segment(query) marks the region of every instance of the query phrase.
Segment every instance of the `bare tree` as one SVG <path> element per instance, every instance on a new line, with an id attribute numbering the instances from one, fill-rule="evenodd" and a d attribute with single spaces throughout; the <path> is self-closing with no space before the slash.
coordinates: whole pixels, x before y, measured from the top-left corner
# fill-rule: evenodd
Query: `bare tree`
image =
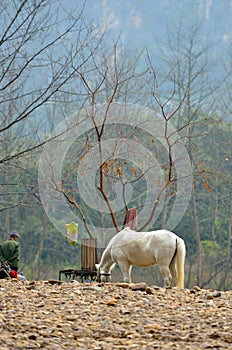
<path id="1" fill-rule="evenodd" d="M 31 203 L 35 204 L 39 202 L 39 197 L 36 183 L 28 184 L 27 177 L 32 175 L 32 164 L 36 165 L 39 148 L 48 141 L 50 132 L 47 127 L 50 121 L 45 110 L 49 104 L 56 104 L 62 94 L 67 94 L 72 83 L 77 79 L 76 71 L 85 65 L 92 54 L 101 41 L 103 35 L 96 30 L 91 23 L 86 24 L 83 17 L 84 3 L 74 12 L 70 15 L 61 10 L 59 1 L 43 0 L 36 1 L 32 0 L 16 1 L 12 0 L 8 2 L 1 2 L 0 9 L 0 19 L 2 24 L 0 32 L 1 67 L 0 78 L 0 87 L 1 95 L 0 100 L 1 112 L 0 131 L 1 139 L 0 143 L 1 151 L 0 161 L 1 171 L 1 202 L 0 211 L 4 211 L 4 218 L 1 222 L 1 227 L 4 232 L 9 232 L 9 209 L 20 205 L 27 206 Z M 87 42 L 91 42 L 91 53 L 87 47 Z M 53 124 L 56 123 L 57 117 L 53 116 Z"/>
<path id="2" fill-rule="evenodd" d="M 195 272 L 196 276 L 195 282 L 201 286 L 205 283 L 206 274 L 202 275 L 207 268 L 202 247 L 202 241 L 207 237 L 212 240 L 216 239 L 214 233 L 216 228 L 217 214 L 215 209 L 218 205 L 212 205 L 212 212 L 208 217 L 204 217 L 204 203 L 207 203 L 206 195 L 211 196 L 211 200 L 214 201 L 210 183 L 216 181 L 220 178 L 225 177 L 223 171 L 219 173 L 215 161 L 215 159 L 221 159 L 222 145 L 223 141 L 217 141 L 221 121 L 219 117 L 221 112 L 220 105 L 220 100 L 221 88 L 224 77 L 219 81 L 212 78 L 212 68 L 216 63 L 209 60 L 211 45 L 199 46 L 199 40 L 201 36 L 201 25 L 198 23 L 187 25 L 182 22 L 175 30 L 169 31 L 169 40 L 165 50 L 161 50 L 160 58 L 162 57 L 159 69 L 157 68 L 164 82 L 162 92 L 162 96 L 166 96 L 171 83 L 173 86 L 173 94 L 171 99 L 162 99 L 178 107 L 175 114 L 166 113 L 166 116 L 172 116 L 172 120 L 180 137 L 179 142 L 185 142 L 192 165 L 193 169 L 193 184 L 191 201 L 189 207 L 192 219 L 193 237 L 188 239 L 192 246 L 193 251 L 196 243 L 195 258 L 188 259 L 197 267 Z M 218 194 L 218 188 L 214 188 L 215 199 Z M 211 151 L 214 155 L 214 164 L 211 159 Z M 171 195 L 165 200 L 168 205 Z M 165 106 L 163 102 L 160 106 Z"/>
<path id="3" fill-rule="evenodd" d="M 95 222 L 96 226 L 100 226 L 105 227 L 103 221 L 110 221 L 116 231 L 119 231 L 123 223 L 127 207 L 125 200 L 120 215 L 116 215 L 115 207 L 112 204 L 110 187 L 120 185 L 121 189 L 127 187 L 128 183 L 124 182 L 122 173 L 126 167 L 120 159 L 126 156 L 126 152 L 122 150 L 120 154 L 119 148 L 122 147 L 126 137 L 134 138 L 137 125 L 128 126 L 124 126 L 118 122 L 118 115 L 114 117 L 112 113 L 119 113 L 114 110 L 114 103 L 119 102 L 125 106 L 129 97 L 129 91 L 134 100 L 138 99 L 138 86 L 141 92 L 145 85 L 145 80 L 141 78 L 145 72 L 138 73 L 138 65 L 140 54 L 133 59 L 129 57 L 123 58 L 124 53 L 120 47 L 119 42 L 115 42 L 111 51 L 106 51 L 105 45 L 97 51 L 92 53 L 91 58 L 83 69 L 76 70 L 76 74 L 82 84 L 82 88 L 85 104 L 83 103 L 82 112 L 71 118 L 69 124 L 65 125 L 64 133 L 70 134 L 70 130 L 80 127 L 83 120 L 88 120 L 88 129 L 83 132 L 85 136 L 81 135 L 77 140 L 73 139 L 69 140 L 73 140 L 73 147 L 66 164 L 66 170 L 63 175 L 63 178 L 58 182 L 53 174 L 55 165 L 54 159 L 48 157 L 48 163 L 51 170 L 51 177 L 52 185 L 70 204 L 70 206 L 76 209 L 90 237 L 94 236 L 92 231 L 94 216 L 92 212 L 84 207 L 79 195 L 80 190 L 72 183 L 73 171 L 77 171 L 76 164 L 80 165 L 84 159 L 96 144 L 96 150 L 97 164 L 91 164 L 91 170 L 95 171 L 97 184 L 92 187 L 86 182 L 84 190 L 85 194 L 96 192 L 99 199 L 99 208 L 101 203 L 106 206 L 106 211 L 109 215 L 104 215 L 104 210 L 99 212 L 98 218 Z M 105 143 L 108 138 L 113 139 L 111 149 L 106 157 Z M 54 149 L 60 141 L 54 139 Z M 75 95 L 74 90 L 71 90 L 70 94 Z M 86 171 L 90 169 L 86 165 Z"/>
<path id="4" fill-rule="evenodd" d="M 153 82 L 157 83 L 155 72 L 150 63 L 149 68 L 138 71 L 141 63 L 139 55 L 133 59 L 129 57 L 125 58 L 118 41 L 110 53 L 99 50 L 93 54 L 85 69 L 77 71 L 84 88 L 87 103 L 85 108 L 72 119 L 64 128 L 70 135 L 68 142 L 74 144 L 69 153 L 65 150 L 67 156 L 62 177 L 57 177 L 61 167 L 57 167 L 58 159 L 54 158 L 54 150 L 59 148 L 59 154 L 63 153 L 62 144 L 68 140 L 63 138 L 54 140 L 44 151 L 44 163 L 41 172 L 41 183 L 50 182 L 50 186 L 44 192 L 44 203 L 48 202 L 56 207 L 55 213 L 59 227 L 64 227 L 61 217 L 71 220 L 75 220 L 75 216 L 70 214 L 61 207 L 61 195 L 65 197 L 72 209 L 77 211 L 89 236 L 98 235 L 101 230 L 107 232 L 106 226 L 111 230 L 111 234 L 120 230 L 123 226 L 125 216 L 129 207 L 134 206 L 138 208 L 139 223 L 138 230 L 143 230 L 153 226 L 161 211 L 165 191 L 174 188 L 172 192 L 178 191 L 178 210 L 183 212 L 183 205 L 180 209 L 181 193 L 178 180 L 183 181 L 187 193 L 192 182 L 187 178 L 191 175 L 191 169 L 186 163 L 183 168 L 183 163 L 186 159 L 187 152 L 183 153 L 183 149 L 175 129 L 170 125 L 170 121 L 181 106 L 185 98 L 168 114 L 164 109 L 172 99 L 172 91 L 169 99 L 164 103 L 159 99 L 158 91 L 153 90 L 158 106 L 157 110 L 162 112 L 160 117 L 154 111 L 144 107 L 144 103 L 149 101 L 148 88 Z M 84 133 L 84 140 L 69 131 L 75 128 L 81 129 L 83 120 L 88 121 L 88 128 Z M 76 170 L 82 187 L 73 183 L 73 178 Z M 54 187 L 58 194 L 52 201 L 48 198 Z M 182 179 L 178 179 L 180 167 L 182 171 Z M 170 228 L 174 223 L 174 219 L 169 221 Z M 91 177 L 95 173 L 94 182 Z M 129 103 L 136 101 L 136 105 Z M 89 176 L 88 171 L 93 172 Z M 53 215 L 50 210 L 49 215 Z M 82 175 L 84 179 L 80 180 Z"/>

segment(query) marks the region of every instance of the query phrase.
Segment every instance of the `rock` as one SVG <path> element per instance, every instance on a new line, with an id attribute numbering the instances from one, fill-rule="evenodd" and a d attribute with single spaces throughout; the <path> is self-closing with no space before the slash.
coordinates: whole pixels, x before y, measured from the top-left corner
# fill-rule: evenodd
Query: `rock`
<path id="1" fill-rule="evenodd" d="M 20 283 L 21 281 L 19 279 L 15 278 L 11 278 L 10 281 L 13 283 Z"/>
<path id="2" fill-rule="evenodd" d="M 149 287 L 145 284 L 125 284 L 111 283 L 102 285 L 94 284 L 65 282 L 52 284 L 47 281 L 36 281 L 25 284 L 15 283 L 10 280 L 0 280 L 0 350 L 17 349 L 37 349 L 60 350 L 81 349 L 85 350 L 114 349 L 128 350 L 173 349 L 179 350 L 208 349 L 229 349 L 232 341 L 230 319 L 231 321 L 232 291 L 218 291 L 198 289 L 194 289 L 194 293 L 187 289 L 170 289 Z M 34 288 L 26 288 L 30 286 Z"/>
<path id="3" fill-rule="evenodd" d="M 28 339 L 32 340 L 36 340 L 37 339 L 37 335 L 35 334 L 29 334 L 28 337 Z"/>
<path id="4" fill-rule="evenodd" d="M 26 286 L 26 289 L 30 290 L 35 289 L 35 284 L 30 285 Z"/>
<path id="5" fill-rule="evenodd" d="M 153 295 L 156 294 L 156 290 L 154 288 L 148 287 L 146 289 L 146 293 L 149 294 Z"/>
<path id="6" fill-rule="evenodd" d="M 130 284 L 130 289 L 132 289 L 134 291 L 146 291 L 147 287 L 148 287 L 146 283 L 142 282 L 143 283 Z"/>
<path id="7" fill-rule="evenodd" d="M 201 291 L 201 288 L 198 286 L 194 286 L 192 289 L 196 291 Z"/>
<path id="8" fill-rule="evenodd" d="M 75 280 L 71 280 L 71 283 L 76 284 L 80 284 L 80 282 L 74 279 Z"/>
<path id="9" fill-rule="evenodd" d="M 211 307 L 215 305 L 214 304 L 213 300 L 209 300 L 206 304 L 206 305 Z"/>
<path id="10" fill-rule="evenodd" d="M 192 294 L 196 294 L 196 290 L 194 289 L 190 289 L 190 293 Z"/>
<path id="11" fill-rule="evenodd" d="M 123 315 L 131 314 L 131 311 L 127 309 L 124 308 L 120 310 L 120 313 Z"/>
<path id="12" fill-rule="evenodd" d="M 208 295 L 205 297 L 209 300 L 214 298 L 212 294 L 208 294 Z"/>
<path id="13" fill-rule="evenodd" d="M 37 283 L 34 281 L 28 281 L 28 284 L 31 285 L 35 285 Z"/>
<path id="14" fill-rule="evenodd" d="M 130 287 L 129 283 L 123 282 L 119 283 L 114 284 L 118 287 L 124 288 L 128 289 Z"/>
<path id="15" fill-rule="evenodd" d="M 207 299 L 213 299 L 219 297 L 221 297 L 221 292 L 220 291 L 216 291 L 214 292 L 213 292 L 207 295 Z"/>
<path id="16" fill-rule="evenodd" d="M 154 289 L 156 290 L 160 290 L 160 287 L 155 285 L 150 287 Z"/>
<path id="17" fill-rule="evenodd" d="M 144 326 L 145 333 L 146 332 L 153 333 L 162 328 L 159 324 L 155 324 L 155 323 L 153 324 L 148 324 Z"/>
<path id="18" fill-rule="evenodd" d="M 85 289 L 94 291 L 101 292 L 102 290 L 102 288 L 98 286 L 88 286 L 90 287 L 86 287 Z"/>
<path id="19" fill-rule="evenodd" d="M 108 300 L 106 304 L 109 306 L 116 306 L 118 304 L 118 300 L 116 299 L 112 299 Z"/>
<path id="20" fill-rule="evenodd" d="M 52 279 L 48 280 L 48 283 L 51 284 L 62 284 L 63 282 L 59 280 L 53 280 Z"/>
<path id="21" fill-rule="evenodd" d="M 98 285 L 96 286 L 100 287 L 104 287 L 104 283 L 102 282 L 96 284 Z"/>

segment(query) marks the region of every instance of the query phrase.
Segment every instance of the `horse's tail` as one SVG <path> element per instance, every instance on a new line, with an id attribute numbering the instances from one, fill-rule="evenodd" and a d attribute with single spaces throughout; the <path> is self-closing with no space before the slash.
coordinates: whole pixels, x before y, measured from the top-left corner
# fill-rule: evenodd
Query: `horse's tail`
<path id="1" fill-rule="evenodd" d="M 186 251 L 184 240 L 179 237 L 177 240 L 177 250 L 176 254 L 177 272 L 177 286 L 180 288 L 184 288 L 184 267 Z"/>

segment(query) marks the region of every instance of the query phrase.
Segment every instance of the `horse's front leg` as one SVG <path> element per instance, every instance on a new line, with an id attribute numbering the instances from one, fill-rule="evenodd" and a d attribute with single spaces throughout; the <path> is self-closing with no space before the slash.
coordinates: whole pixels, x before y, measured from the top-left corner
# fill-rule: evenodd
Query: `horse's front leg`
<path id="1" fill-rule="evenodd" d="M 131 272 L 132 266 L 127 263 L 128 262 L 121 261 L 119 262 L 118 263 L 118 264 L 120 268 L 123 275 L 123 281 L 129 283 L 131 283 Z"/>

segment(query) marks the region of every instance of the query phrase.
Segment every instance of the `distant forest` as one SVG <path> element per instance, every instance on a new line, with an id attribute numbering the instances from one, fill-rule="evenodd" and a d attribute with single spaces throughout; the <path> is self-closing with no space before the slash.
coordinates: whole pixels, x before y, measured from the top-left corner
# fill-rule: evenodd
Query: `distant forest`
<path id="1" fill-rule="evenodd" d="M 21 236 L 21 248 L 20 269 L 29 280 L 58 278 L 59 269 L 81 267 L 81 238 L 96 237 L 99 257 L 110 238 L 122 228 L 128 209 L 135 206 L 138 210 L 138 230 L 149 231 L 164 228 L 171 229 L 186 241 L 187 253 L 185 271 L 185 285 L 188 289 L 195 285 L 223 290 L 232 289 L 231 267 L 232 263 L 231 241 L 232 215 L 231 191 L 232 175 L 232 127 L 231 123 L 232 51 L 228 50 L 225 61 L 212 62 L 212 48 L 207 42 L 203 43 L 200 35 L 201 23 L 190 24 L 182 21 L 170 30 L 166 47 L 154 41 L 154 46 L 132 54 L 122 43 L 120 36 L 112 38 L 111 31 L 87 20 L 85 4 L 70 13 L 61 11 L 60 1 L 42 0 L 37 2 L 31 1 L 0 3 L 0 16 L 2 25 L 0 30 L 1 68 L 0 171 L 0 241 L 6 240 L 11 230 L 17 230 Z M 133 268 L 132 278 L 136 281 L 145 281 L 151 285 L 163 283 L 157 266 L 145 269 Z M 65 225 L 73 221 L 79 223 L 78 244 L 74 247 L 68 243 Z M 120 270 L 115 268 L 112 280 L 121 280 Z M 214 70 L 221 73 L 211 75 Z"/>

